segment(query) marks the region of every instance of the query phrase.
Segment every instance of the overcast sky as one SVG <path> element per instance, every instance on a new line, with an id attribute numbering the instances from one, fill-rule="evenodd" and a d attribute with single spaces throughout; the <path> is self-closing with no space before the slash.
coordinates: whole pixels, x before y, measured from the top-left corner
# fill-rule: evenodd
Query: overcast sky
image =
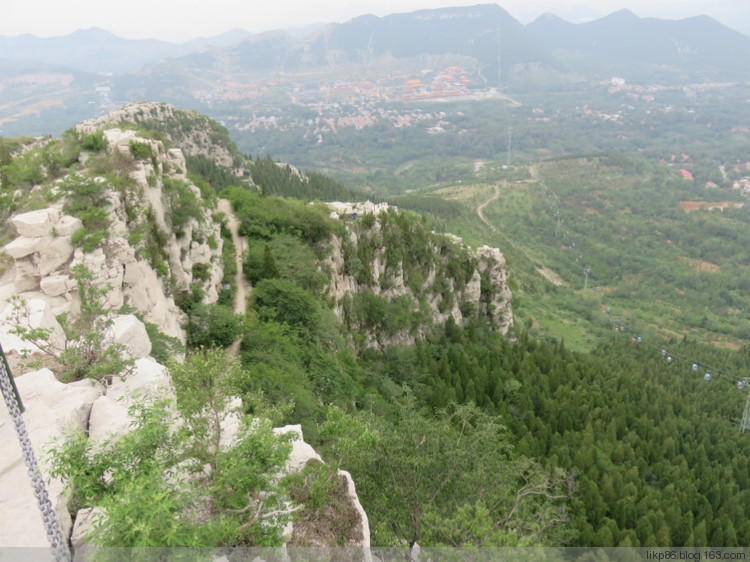
<path id="1" fill-rule="evenodd" d="M 182 0 L 129 0 L 125 2 L 107 2 L 103 0 L 11 0 L 3 2 L 0 35 L 17 35 L 28 33 L 44 37 L 67 34 L 79 29 L 99 27 L 130 39 L 151 38 L 180 42 L 201 36 L 213 36 L 237 27 L 253 32 L 304 26 L 322 22 L 344 22 L 356 16 L 370 13 L 378 16 L 421 9 L 478 4 L 482 1 L 446 0 L 252 0 L 243 5 L 235 0 L 186 1 Z M 504 0 L 498 3 L 522 23 L 528 23 L 544 12 L 551 12 L 571 21 L 581 21 L 605 15 L 622 8 L 628 8 L 640 17 L 656 17 L 668 19 L 680 19 L 696 15 L 709 15 L 723 23 L 746 33 L 750 32 L 750 0 Z"/>

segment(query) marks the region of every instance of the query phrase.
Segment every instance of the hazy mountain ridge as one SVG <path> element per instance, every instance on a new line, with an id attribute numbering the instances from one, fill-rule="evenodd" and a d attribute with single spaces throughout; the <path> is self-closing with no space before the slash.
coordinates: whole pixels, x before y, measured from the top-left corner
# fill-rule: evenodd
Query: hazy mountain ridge
<path id="1" fill-rule="evenodd" d="M 665 64 L 707 62 L 728 69 L 750 57 L 750 38 L 721 24 L 706 15 L 676 21 L 652 18 L 640 18 L 626 9 L 590 22 L 574 24 L 547 13 L 525 26 L 497 4 L 482 4 L 474 6 L 425 10 L 384 16 L 362 15 L 342 24 L 331 24 L 318 27 L 306 35 L 278 31 L 253 34 L 237 29 L 210 38 L 198 38 L 179 44 L 151 39 L 126 40 L 100 28 L 80 30 L 65 36 L 42 38 L 27 34 L 13 37 L 0 36 L 0 48 L 7 59 L 35 61 L 97 73 L 122 74 L 165 58 L 187 57 L 193 70 L 208 70 L 218 57 L 233 59 L 234 66 L 248 71 L 289 70 L 353 62 L 361 63 L 386 54 L 399 58 L 431 54 L 462 54 L 474 57 L 486 68 L 486 79 L 497 80 L 497 63 L 506 71 L 517 63 L 539 62 L 553 68 L 561 68 L 561 63 L 551 52 L 556 49 L 591 50 L 596 49 L 628 59 Z"/>
<path id="2" fill-rule="evenodd" d="M 87 29 L 80 29 L 68 35 L 44 38 L 29 34 L 14 36 L 0 36 L 0 50 L 5 58 L 21 61 L 32 61 L 64 67 L 74 66 L 78 71 L 106 74 L 120 74 L 133 71 L 146 64 L 167 57 L 179 56 L 211 46 L 222 46 L 245 37 L 250 33 L 240 30 L 234 30 L 209 38 L 196 38 L 184 43 L 179 44 L 153 39 L 136 40 L 123 38 L 103 29 L 94 27 Z"/>
<path id="3" fill-rule="evenodd" d="M 672 66 L 697 65 L 709 65 L 715 69 L 715 74 L 736 79 L 747 79 L 748 74 L 746 61 L 750 58 L 750 38 L 726 27 L 708 16 L 699 16 L 676 21 L 651 18 L 640 18 L 628 10 L 621 10 L 606 17 L 587 23 L 573 24 L 549 14 L 539 18 L 527 26 L 528 30 L 553 48 L 584 53 L 592 57 L 611 56 L 623 61 Z"/>
<path id="4" fill-rule="evenodd" d="M 260 103 L 306 103 L 308 91 L 320 98 L 319 83 L 330 91 L 336 81 L 371 85 L 364 94 L 394 101 L 433 93 L 445 86 L 446 71 L 454 83 L 446 88 L 449 95 L 466 95 L 489 88 L 502 88 L 503 93 L 538 92 L 556 88 L 587 87 L 618 76 L 633 84 L 679 85 L 712 82 L 748 82 L 750 74 L 746 61 L 750 59 L 750 38 L 704 16 L 677 21 L 641 18 L 625 10 L 588 23 L 573 24 L 551 15 L 524 26 L 498 5 L 478 6 L 429 10 L 380 17 L 364 15 L 342 24 L 321 25 L 304 37 L 280 31 L 252 35 L 243 40 L 242 30 L 178 45 L 151 40 L 129 41 L 95 28 L 63 37 L 42 39 L 26 36 L 0 39 L 3 57 L 37 58 L 40 62 L 0 61 L 0 76 L 11 76 L 0 81 L 0 135 L 59 132 L 81 120 L 109 112 L 132 100 L 160 100 L 213 114 L 217 104 L 242 100 L 250 109 Z M 73 79 L 37 80 L 41 63 L 46 74 L 71 74 Z M 393 96 L 377 92 L 382 83 L 396 88 Z M 406 92 L 408 78 L 427 80 Z M 100 73 L 75 71 L 73 67 Z"/>

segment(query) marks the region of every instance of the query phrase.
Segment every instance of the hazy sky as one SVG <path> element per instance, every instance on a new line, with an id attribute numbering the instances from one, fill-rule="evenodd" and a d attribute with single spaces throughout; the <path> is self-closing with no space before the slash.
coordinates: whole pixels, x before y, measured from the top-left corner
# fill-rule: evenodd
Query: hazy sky
<path id="1" fill-rule="evenodd" d="M 108 2 L 100 0 L 8 0 L 3 2 L 0 35 L 17 35 L 29 33 L 44 37 L 67 34 L 78 29 L 100 27 L 126 38 L 156 38 L 174 42 L 181 42 L 195 37 L 216 35 L 233 28 L 239 28 L 254 32 L 293 27 L 301 27 L 320 22 L 343 22 L 356 16 L 371 13 L 379 16 L 422 9 L 477 4 L 482 1 L 451 0 L 251 0 L 244 5 L 236 0 L 130 0 L 126 2 Z M 579 21 L 605 15 L 622 8 L 628 8 L 638 16 L 676 19 L 705 14 L 746 33 L 750 32 L 750 0 L 504 0 L 498 3 L 522 23 L 528 23 L 542 13 L 551 12 L 571 21 Z"/>

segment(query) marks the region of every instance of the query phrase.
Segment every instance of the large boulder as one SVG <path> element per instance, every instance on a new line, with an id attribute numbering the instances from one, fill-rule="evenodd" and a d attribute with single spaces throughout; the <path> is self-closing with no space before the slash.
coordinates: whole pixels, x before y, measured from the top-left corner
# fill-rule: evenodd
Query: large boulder
<path id="1" fill-rule="evenodd" d="M 56 206 L 15 215 L 11 220 L 20 236 L 31 238 L 50 236 L 53 228 L 60 218 L 60 209 Z"/>
<path id="2" fill-rule="evenodd" d="M 166 368 L 149 357 L 136 360 L 133 369 L 128 375 L 120 377 L 114 377 L 106 395 L 100 397 L 93 404 L 89 421 L 89 436 L 93 439 L 102 440 L 114 434 L 121 435 L 128 431 L 133 421 L 128 412 L 130 406 L 143 395 L 170 398 L 174 398 L 174 394 L 169 376 Z"/>
<path id="3" fill-rule="evenodd" d="M 56 380 L 50 369 L 42 369 L 20 376 L 15 379 L 21 398 L 26 409 L 23 418 L 53 506 L 63 535 L 67 537 L 71 529 L 71 519 L 67 509 L 67 499 L 63 493 L 63 485 L 59 480 L 50 478 L 46 466 L 42 459 L 46 458 L 45 449 L 52 440 L 71 430 L 85 430 L 92 403 L 103 394 L 103 386 L 89 379 L 66 385 Z M 0 419 L 0 442 L 3 446 L 3 453 L 0 457 L 0 544 L 4 547 L 49 547 L 41 516 L 26 469 L 14 424 L 4 407 Z"/>
<path id="4" fill-rule="evenodd" d="M 149 356 L 151 349 L 151 343 L 145 325 L 135 316 L 130 314 L 116 316 L 113 321 L 113 327 L 112 327 L 114 343 L 124 345 L 125 349 L 125 356 L 130 359 L 138 359 Z"/>
<path id="5" fill-rule="evenodd" d="M 29 341 L 25 341 L 16 334 L 12 333 L 18 326 L 28 329 L 35 329 L 40 328 L 48 331 L 49 335 L 48 341 L 54 351 L 58 352 L 63 350 L 65 346 L 65 336 L 61 326 L 57 321 L 50 305 L 47 301 L 33 297 L 19 310 L 15 311 L 12 305 L 4 303 L 4 307 L 0 313 L 0 336 L 4 351 L 9 352 L 14 351 L 20 354 L 31 353 L 41 350 L 38 346 Z"/>

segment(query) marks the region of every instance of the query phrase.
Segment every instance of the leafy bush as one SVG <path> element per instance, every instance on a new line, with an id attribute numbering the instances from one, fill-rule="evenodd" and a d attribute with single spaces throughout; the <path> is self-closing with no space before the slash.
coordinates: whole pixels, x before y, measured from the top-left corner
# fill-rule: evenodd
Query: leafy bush
<path id="1" fill-rule="evenodd" d="M 211 276 L 211 263 L 197 263 L 192 266 L 192 271 L 193 279 L 204 282 L 209 280 Z"/>
<path id="2" fill-rule="evenodd" d="M 318 302 L 314 295 L 288 280 L 284 279 L 263 279 L 254 287 L 253 295 L 257 312 L 260 318 L 264 320 L 273 320 L 280 323 L 285 323 L 292 327 L 302 327 L 312 330 L 315 325 L 315 321 L 319 308 Z"/>
<path id="3" fill-rule="evenodd" d="M 164 188 L 163 192 L 166 199 L 166 206 L 168 211 L 165 215 L 170 225 L 174 230 L 177 236 L 180 237 L 184 235 L 184 229 L 191 220 L 195 220 L 199 224 L 203 222 L 203 205 L 191 187 L 185 181 L 163 178 Z"/>
<path id="4" fill-rule="evenodd" d="M 85 227 L 81 227 L 72 234 L 71 242 L 73 246 L 82 248 L 84 252 L 89 253 L 93 252 L 102 242 L 106 237 L 108 233 L 104 230 L 98 230 L 90 231 Z"/>
<path id="5" fill-rule="evenodd" d="M 151 159 L 153 155 L 152 153 L 151 146 L 147 143 L 131 140 L 129 144 L 129 148 L 130 152 L 134 159 L 138 160 L 142 160 Z"/>
<path id="6" fill-rule="evenodd" d="M 70 175 L 60 184 L 60 188 L 67 196 L 63 211 L 81 219 L 83 227 L 74 233 L 73 240 L 74 245 L 83 247 L 86 252 L 92 252 L 108 235 L 109 219 L 106 209 L 108 203 L 107 192 L 112 186 L 107 182 L 99 182 L 94 179 L 76 175 Z"/>
<path id="7" fill-rule="evenodd" d="M 21 339 L 32 343 L 45 353 L 57 360 L 62 371 L 60 378 L 65 381 L 79 380 L 83 378 L 101 378 L 107 375 L 116 375 L 123 371 L 134 362 L 123 358 L 123 345 L 113 344 L 111 330 L 113 322 L 110 312 L 106 307 L 105 297 L 109 287 L 102 288 L 95 285 L 93 274 L 81 263 L 70 269 L 76 282 L 81 305 L 78 315 L 72 318 L 66 313 L 57 316 L 66 338 L 63 349 L 57 349 L 50 340 L 52 333 L 50 328 L 32 328 L 30 322 L 30 312 L 27 301 L 18 296 L 12 297 L 11 333 L 18 335 Z"/>
<path id="8" fill-rule="evenodd" d="M 108 141 L 102 130 L 93 133 L 84 135 L 81 140 L 81 145 L 84 150 L 95 152 L 100 152 L 104 150 L 108 147 Z"/>
<path id="9" fill-rule="evenodd" d="M 182 343 L 179 338 L 169 336 L 160 331 L 156 325 L 149 322 L 145 322 L 146 329 L 151 345 L 151 356 L 158 362 L 164 365 L 171 359 L 180 354 L 184 353 L 185 347 Z"/>
<path id="10" fill-rule="evenodd" d="M 320 291 L 325 283 L 325 275 L 319 270 L 317 257 L 307 244 L 299 238 L 285 234 L 276 236 L 268 242 L 258 241 L 252 241 L 244 257 L 243 270 L 248 280 L 254 284 L 264 278 L 280 277 L 295 282 L 304 289 L 315 291 Z"/>
<path id="11" fill-rule="evenodd" d="M 311 244 L 316 244 L 325 240 L 335 231 L 340 228 L 340 224 L 328 217 L 328 208 L 321 205 L 310 205 L 303 202 L 272 197 L 263 197 L 244 188 L 231 187 L 226 190 L 225 195 L 232 203 L 236 214 L 241 223 L 240 234 L 251 237 L 269 240 L 275 235 L 285 233 L 302 239 Z"/>
<path id="12" fill-rule="evenodd" d="M 207 305 L 196 303 L 191 306 L 186 327 L 187 335 L 187 343 L 189 347 L 229 347 L 241 332 L 241 322 L 239 317 L 232 312 L 231 308 L 219 305 L 211 304 Z"/>
<path id="13" fill-rule="evenodd" d="M 166 400 L 136 403 L 129 411 L 136 421 L 134 429 L 124 436 L 96 445 L 81 431 L 57 443 L 50 450 L 51 474 L 63 480 L 71 494 L 71 509 L 99 506 L 106 514 L 96 519 L 89 540 L 100 546 L 132 547 L 223 546 L 275 546 L 280 544 L 280 531 L 289 514 L 282 504 L 284 496 L 273 480 L 288 456 L 290 448 L 285 439 L 274 435 L 269 424 L 244 425 L 231 448 L 214 452 L 215 468 L 206 476 L 203 465 L 188 455 L 204 451 L 207 445 L 195 431 L 175 431 L 170 425 L 173 417 Z M 188 421 L 204 418 L 208 412 L 198 409 Z M 195 391 L 183 389 L 189 394 Z"/>

